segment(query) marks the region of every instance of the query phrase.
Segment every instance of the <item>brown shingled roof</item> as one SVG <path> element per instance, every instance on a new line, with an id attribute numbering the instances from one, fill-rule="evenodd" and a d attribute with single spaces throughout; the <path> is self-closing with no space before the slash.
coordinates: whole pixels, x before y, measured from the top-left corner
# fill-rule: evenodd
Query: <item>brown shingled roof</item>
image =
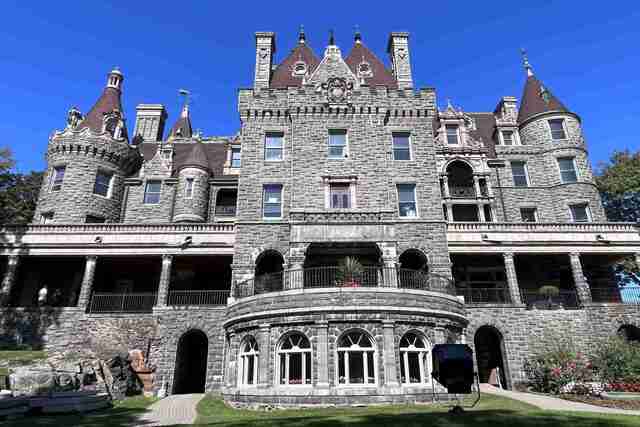
<path id="1" fill-rule="evenodd" d="M 209 170 L 209 163 L 206 150 L 204 148 L 204 144 L 201 142 L 198 142 L 191 144 L 191 149 L 188 154 L 186 158 L 181 163 L 179 168 L 192 167 L 197 167 L 202 169 Z"/>
<path id="2" fill-rule="evenodd" d="M 518 115 L 518 123 L 520 124 L 533 116 L 544 112 L 553 111 L 569 111 L 534 75 L 529 75 L 526 81 Z M 542 96 L 545 92 L 546 99 Z"/>
<path id="3" fill-rule="evenodd" d="M 302 77 L 293 76 L 292 73 L 295 63 L 299 61 L 305 62 L 307 66 L 307 71 L 309 76 L 316 68 L 319 65 L 320 61 L 306 43 L 300 41 L 297 46 L 293 49 L 286 59 L 279 64 L 273 72 L 270 84 L 270 88 L 285 88 L 290 86 L 299 87 L 302 85 Z"/>
<path id="4" fill-rule="evenodd" d="M 376 55 L 371 52 L 362 42 L 356 42 L 349 54 L 345 59 L 345 62 L 356 76 L 358 76 L 358 67 L 361 62 L 366 62 L 370 65 L 372 73 L 372 77 L 364 77 L 366 83 L 370 86 L 382 85 L 391 88 L 397 88 L 397 81 L 390 71 L 386 69 L 382 61 L 378 59 Z"/>
<path id="5" fill-rule="evenodd" d="M 226 160 L 226 148 L 224 143 L 203 143 L 179 142 L 172 144 L 174 151 L 173 166 L 174 172 L 183 167 L 191 165 L 199 160 L 193 159 L 194 155 L 198 159 L 202 157 L 193 151 L 203 152 L 206 159 L 206 168 L 215 176 L 223 175 L 224 164 Z M 141 144 L 141 151 L 145 161 L 152 160 L 161 144 L 157 143 L 146 142 Z"/>
<path id="6" fill-rule="evenodd" d="M 106 87 L 98 100 L 87 114 L 82 122 L 78 126 L 78 130 L 88 128 L 97 133 L 102 132 L 104 115 L 115 110 L 122 112 L 121 97 L 121 91 L 112 87 Z M 127 137 L 126 127 L 125 127 L 123 135 Z"/>

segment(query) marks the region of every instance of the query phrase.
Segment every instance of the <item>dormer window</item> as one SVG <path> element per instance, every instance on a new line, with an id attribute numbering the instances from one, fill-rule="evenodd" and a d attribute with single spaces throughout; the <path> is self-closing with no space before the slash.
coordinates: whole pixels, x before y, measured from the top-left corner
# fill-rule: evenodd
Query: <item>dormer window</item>
<path id="1" fill-rule="evenodd" d="M 111 135 L 114 136 L 117 128 L 118 123 L 118 119 L 114 118 L 110 118 L 112 119 L 107 119 L 105 123 L 105 131 Z"/>
<path id="2" fill-rule="evenodd" d="M 306 63 L 302 61 L 299 61 L 294 64 L 293 71 L 294 76 L 304 76 L 307 72 L 307 67 Z"/>
<path id="3" fill-rule="evenodd" d="M 510 130 L 504 130 L 501 132 L 502 136 L 502 141 L 503 145 L 515 145 L 515 143 L 514 132 Z"/>
<path id="4" fill-rule="evenodd" d="M 445 125 L 447 140 L 448 145 L 459 145 L 460 143 L 459 132 L 459 126 L 457 125 L 448 124 L 446 125 Z"/>

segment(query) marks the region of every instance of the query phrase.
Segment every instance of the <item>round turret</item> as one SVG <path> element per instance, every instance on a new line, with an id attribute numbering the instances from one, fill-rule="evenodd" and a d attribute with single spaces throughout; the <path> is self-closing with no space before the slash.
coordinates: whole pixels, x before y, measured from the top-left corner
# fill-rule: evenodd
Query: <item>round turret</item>
<path id="1" fill-rule="evenodd" d="M 175 200 L 173 222 L 205 222 L 207 215 L 209 192 L 209 185 L 208 180 L 210 175 L 210 171 L 206 151 L 202 142 L 195 142 L 185 162 L 180 165 L 178 172 L 178 181 L 177 192 Z"/>

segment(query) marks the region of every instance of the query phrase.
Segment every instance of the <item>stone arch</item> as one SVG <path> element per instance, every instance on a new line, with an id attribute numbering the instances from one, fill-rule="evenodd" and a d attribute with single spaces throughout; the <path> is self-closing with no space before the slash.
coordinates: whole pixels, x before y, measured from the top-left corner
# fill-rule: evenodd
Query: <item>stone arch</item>
<path id="1" fill-rule="evenodd" d="M 313 382 L 313 345 L 310 336 L 299 330 L 289 330 L 282 334 L 275 344 L 275 367 L 274 371 L 275 375 L 275 381 L 280 385 L 311 385 Z"/>
<path id="2" fill-rule="evenodd" d="M 254 274 L 254 291 L 256 294 L 261 293 L 278 291 L 283 289 L 284 277 L 284 266 L 285 260 L 283 254 L 276 250 L 269 249 L 262 252 L 256 259 Z"/>
<path id="3" fill-rule="evenodd" d="M 445 171 L 448 177 L 449 194 L 455 195 L 459 191 L 463 191 L 468 188 L 474 188 L 474 169 L 471 164 L 461 159 L 455 159 L 447 164 Z"/>
<path id="4" fill-rule="evenodd" d="M 284 269 L 285 257 L 279 250 L 272 248 L 266 248 L 259 253 L 255 258 L 255 275 L 266 274 L 281 271 Z"/>
<path id="5" fill-rule="evenodd" d="M 469 160 L 462 157 L 455 157 L 453 158 L 448 160 L 443 164 L 442 169 L 442 173 L 444 174 L 448 173 L 448 170 L 451 164 L 458 162 L 463 163 L 467 166 L 475 173 L 475 169 L 473 165 Z"/>
<path id="6" fill-rule="evenodd" d="M 493 325 L 485 324 L 475 329 L 473 340 L 475 352 L 476 362 L 479 378 L 481 383 L 491 383 L 495 385 L 499 384 L 504 388 L 510 388 L 510 376 L 508 372 L 507 357 L 504 336 L 500 330 Z"/>
<path id="7" fill-rule="evenodd" d="M 632 324 L 626 323 L 620 326 L 617 331 L 617 335 L 621 337 L 630 342 L 636 342 L 640 343 L 640 328 Z"/>
<path id="8" fill-rule="evenodd" d="M 420 249 L 416 248 L 408 248 L 403 251 L 398 258 L 398 261 L 400 265 L 400 268 L 405 268 L 414 270 L 418 270 L 427 272 L 429 268 L 429 257 L 427 253 Z"/>
<path id="9" fill-rule="evenodd" d="M 199 393 L 205 392 L 206 381 L 208 348 L 208 339 L 206 334 L 200 329 L 190 329 L 181 336 L 177 343 L 176 358 L 172 394 Z"/>

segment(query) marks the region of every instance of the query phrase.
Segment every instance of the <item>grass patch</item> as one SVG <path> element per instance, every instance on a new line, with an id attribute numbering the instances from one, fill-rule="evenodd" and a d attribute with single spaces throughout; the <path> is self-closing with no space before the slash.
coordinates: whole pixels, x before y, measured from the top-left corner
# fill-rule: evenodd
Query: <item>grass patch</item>
<path id="1" fill-rule="evenodd" d="M 34 362 L 46 359 L 47 356 L 45 351 L 37 350 L 0 350 L 0 361 L 7 361 L 11 364 L 20 365 L 25 365 L 30 364 Z"/>
<path id="2" fill-rule="evenodd" d="M 219 397 L 207 396 L 198 405 L 198 418 L 195 424 L 214 426 L 249 427 L 253 426 L 268 427 L 274 426 L 285 427 L 314 427 L 345 426 L 362 427 L 369 426 L 382 427 L 387 426 L 416 427 L 420 426 L 451 427 L 471 426 L 476 427 L 577 427 L 602 427 L 606 426 L 617 427 L 640 426 L 640 416 L 622 416 L 561 412 L 542 411 L 525 403 L 497 396 L 483 395 L 479 404 L 462 415 L 447 414 L 448 406 L 442 405 L 408 405 L 376 406 L 357 408 L 340 408 L 285 410 L 262 412 L 232 409 L 226 406 Z"/>
<path id="3" fill-rule="evenodd" d="M 147 398 L 143 396 L 135 396 L 116 402 L 113 408 L 105 410 L 81 414 L 32 416 L 11 420 L 9 425 L 13 427 L 27 427 L 42 426 L 61 427 L 65 426 L 88 427 L 118 427 L 135 426 L 142 425 L 137 421 L 138 417 L 147 412 L 146 408 L 157 400 L 157 398 Z"/>

